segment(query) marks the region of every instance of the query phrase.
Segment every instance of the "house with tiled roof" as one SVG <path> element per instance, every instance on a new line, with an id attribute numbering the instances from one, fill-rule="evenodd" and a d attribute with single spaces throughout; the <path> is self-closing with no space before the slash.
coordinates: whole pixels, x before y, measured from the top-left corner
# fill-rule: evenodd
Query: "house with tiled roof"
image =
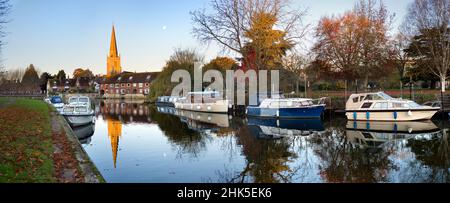
<path id="1" fill-rule="evenodd" d="M 53 79 L 48 81 L 47 88 L 48 91 L 53 93 L 74 92 L 79 92 L 83 93 L 90 92 L 94 89 L 94 78 L 82 77 L 77 77 L 79 78 L 65 79 L 60 80 L 56 79 Z"/>
<path id="2" fill-rule="evenodd" d="M 95 81 L 99 83 L 99 92 L 102 97 L 107 98 L 131 98 L 146 97 L 150 92 L 150 87 L 153 80 L 157 77 L 158 73 L 156 72 L 147 72 L 137 73 L 127 72 L 123 72 L 109 77 L 105 76 Z"/>

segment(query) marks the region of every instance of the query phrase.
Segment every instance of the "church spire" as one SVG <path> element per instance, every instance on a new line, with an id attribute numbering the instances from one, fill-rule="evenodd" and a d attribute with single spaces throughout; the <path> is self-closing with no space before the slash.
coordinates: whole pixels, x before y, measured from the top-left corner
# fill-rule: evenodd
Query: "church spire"
<path id="1" fill-rule="evenodd" d="M 113 24 L 111 38 L 110 50 L 109 54 L 107 58 L 107 75 L 108 77 L 111 76 L 118 74 L 119 74 L 123 71 L 122 70 L 120 62 L 120 57 L 118 52 L 116 39 L 115 32 L 115 28 Z"/>
<path id="2" fill-rule="evenodd" d="M 118 55 L 117 42 L 116 44 L 115 28 L 113 24 L 112 31 L 111 39 L 110 50 L 110 57 L 116 57 L 120 56 Z"/>

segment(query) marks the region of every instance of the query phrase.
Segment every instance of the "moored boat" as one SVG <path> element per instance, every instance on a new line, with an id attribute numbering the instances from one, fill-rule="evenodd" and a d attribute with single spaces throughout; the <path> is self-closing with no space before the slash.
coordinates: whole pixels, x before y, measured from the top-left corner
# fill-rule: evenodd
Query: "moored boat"
<path id="1" fill-rule="evenodd" d="M 346 104 L 346 115 L 349 120 L 376 121 L 405 121 L 428 120 L 432 118 L 439 110 L 441 108 L 420 105 L 413 101 L 393 98 L 383 92 L 378 92 L 376 93 L 369 93 L 355 94 L 351 95 Z"/>
<path id="2" fill-rule="evenodd" d="M 52 96 L 46 99 L 46 101 L 54 107 L 55 107 L 55 109 L 59 112 L 61 112 L 64 106 L 64 104 L 62 98 L 59 96 Z"/>
<path id="3" fill-rule="evenodd" d="M 207 91 L 203 92 L 191 92 L 187 94 L 187 96 L 177 100 L 175 103 L 175 108 L 178 109 L 184 110 L 201 112 L 216 113 L 228 113 L 230 108 L 230 104 L 229 100 L 223 99 L 221 94 L 216 91 Z M 202 99 L 198 101 L 194 98 L 199 98 Z"/>
<path id="4" fill-rule="evenodd" d="M 318 100 L 315 104 L 313 99 L 303 98 L 286 98 L 281 94 L 276 94 L 271 96 L 273 98 L 263 99 L 259 105 L 255 106 L 247 106 L 247 116 L 252 117 L 282 118 L 320 118 L 323 116 L 326 106 L 324 102 L 324 98 Z"/>
<path id="5" fill-rule="evenodd" d="M 64 106 L 61 112 L 61 113 L 72 127 L 84 126 L 85 125 L 91 124 L 95 122 L 94 117 L 94 111 L 91 107 L 91 103 L 89 97 L 71 97 L 69 100 L 69 104 L 65 105 Z"/>

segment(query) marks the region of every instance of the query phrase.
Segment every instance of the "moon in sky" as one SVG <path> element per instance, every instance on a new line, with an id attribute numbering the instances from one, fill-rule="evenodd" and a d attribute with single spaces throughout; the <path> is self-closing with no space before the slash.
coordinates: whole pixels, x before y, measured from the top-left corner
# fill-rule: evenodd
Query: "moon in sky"
<path id="1" fill-rule="evenodd" d="M 165 30 L 167 29 L 167 26 L 163 26 L 162 29 Z"/>

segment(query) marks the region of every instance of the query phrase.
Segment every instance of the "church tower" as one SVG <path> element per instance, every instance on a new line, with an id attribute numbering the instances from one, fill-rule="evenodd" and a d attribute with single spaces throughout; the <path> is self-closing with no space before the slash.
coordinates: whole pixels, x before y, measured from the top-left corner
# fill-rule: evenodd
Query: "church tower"
<path id="1" fill-rule="evenodd" d="M 116 42 L 115 29 L 113 25 L 112 31 L 110 49 L 109 54 L 107 58 L 107 76 L 109 77 L 118 74 L 120 74 L 122 71 L 120 59 L 120 57 L 118 53 L 117 44 Z"/>

